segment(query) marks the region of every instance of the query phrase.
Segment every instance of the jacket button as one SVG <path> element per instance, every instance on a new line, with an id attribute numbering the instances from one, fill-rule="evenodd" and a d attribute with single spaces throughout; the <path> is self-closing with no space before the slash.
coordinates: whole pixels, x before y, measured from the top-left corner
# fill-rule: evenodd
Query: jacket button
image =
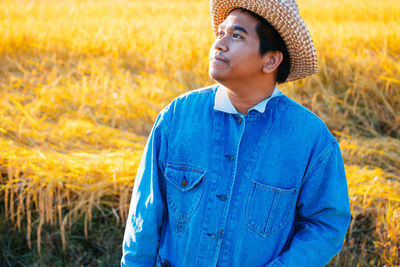
<path id="1" fill-rule="evenodd" d="M 218 232 L 219 234 L 219 238 L 222 238 L 224 234 L 224 229 L 223 229 Z"/>
<path id="2" fill-rule="evenodd" d="M 226 201 L 227 198 L 226 195 L 217 195 L 218 198 L 222 201 Z"/>
<path id="3" fill-rule="evenodd" d="M 170 267 L 171 266 L 169 262 L 170 261 L 164 260 L 161 262 L 161 266 L 164 267 Z"/>
<path id="4" fill-rule="evenodd" d="M 237 120 L 238 124 L 241 124 L 242 120 L 242 118 L 240 116 Z"/>
<path id="5" fill-rule="evenodd" d="M 217 236 L 213 233 L 207 233 L 208 237 L 209 235 L 211 239 L 215 239 L 216 237 Z"/>
<path id="6" fill-rule="evenodd" d="M 234 160 L 234 156 L 232 155 L 225 155 L 226 159 L 227 157 L 229 161 L 233 161 Z"/>
<path id="7" fill-rule="evenodd" d="M 187 186 L 188 182 L 187 181 L 185 176 L 181 182 L 181 184 L 183 187 Z"/>

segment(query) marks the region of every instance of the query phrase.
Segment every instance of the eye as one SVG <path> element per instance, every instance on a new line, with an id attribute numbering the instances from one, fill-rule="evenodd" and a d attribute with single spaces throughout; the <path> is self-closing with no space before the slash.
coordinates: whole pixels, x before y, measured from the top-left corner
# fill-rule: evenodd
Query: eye
<path id="1" fill-rule="evenodd" d="M 235 32 L 232 36 L 234 37 L 232 38 L 238 39 L 242 39 L 244 38 L 240 35 L 236 33 Z"/>
<path id="2" fill-rule="evenodd" d="M 223 31 L 219 31 L 217 34 L 217 37 L 221 37 L 225 34 L 224 33 Z"/>

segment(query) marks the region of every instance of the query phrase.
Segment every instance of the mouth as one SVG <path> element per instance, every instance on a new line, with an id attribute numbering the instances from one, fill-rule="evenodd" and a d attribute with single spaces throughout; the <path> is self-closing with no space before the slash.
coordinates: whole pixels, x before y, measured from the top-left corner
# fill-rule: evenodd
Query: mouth
<path id="1" fill-rule="evenodd" d="M 229 64 L 229 60 L 225 57 L 219 54 L 215 54 L 217 55 L 213 55 L 215 56 L 210 58 L 211 60 L 212 61 L 213 61 L 218 64 L 223 64 L 221 63 Z"/>

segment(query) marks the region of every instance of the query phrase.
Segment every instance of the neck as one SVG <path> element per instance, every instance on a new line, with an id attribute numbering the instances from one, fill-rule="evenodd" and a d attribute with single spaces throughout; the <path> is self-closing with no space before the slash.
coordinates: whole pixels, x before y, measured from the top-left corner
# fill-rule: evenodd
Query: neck
<path id="1" fill-rule="evenodd" d="M 229 99 L 233 105 L 240 114 L 247 114 L 248 110 L 265 99 L 269 97 L 272 93 L 274 89 L 275 85 L 275 81 L 269 82 L 257 85 L 253 85 L 249 84 L 240 86 L 233 86 L 227 85 L 229 86 L 223 85 L 226 89 Z"/>

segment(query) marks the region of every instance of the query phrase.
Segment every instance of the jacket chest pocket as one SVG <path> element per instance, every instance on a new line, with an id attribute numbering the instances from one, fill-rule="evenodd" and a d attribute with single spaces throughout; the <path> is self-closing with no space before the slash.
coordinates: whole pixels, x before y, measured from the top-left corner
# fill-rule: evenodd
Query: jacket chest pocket
<path id="1" fill-rule="evenodd" d="M 248 198 L 245 212 L 246 222 L 249 228 L 261 236 L 265 237 L 282 229 L 290 220 L 294 213 L 293 209 L 296 198 L 296 188 L 288 189 L 282 189 L 277 187 L 273 187 L 259 183 L 260 182 L 253 181 Z"/>
<path id="2" fill-rule="evenodd" d="M 204 184 L 203 179 L 205 175 L 206 171 L 202 169 L 186 165 L 174 164 L 168 163 L 165 170 L 167 199 L 169 210 L 181 219 L 185 219 L 188 220 L 195 212 L 199 204 L 203 191 Z"/>

